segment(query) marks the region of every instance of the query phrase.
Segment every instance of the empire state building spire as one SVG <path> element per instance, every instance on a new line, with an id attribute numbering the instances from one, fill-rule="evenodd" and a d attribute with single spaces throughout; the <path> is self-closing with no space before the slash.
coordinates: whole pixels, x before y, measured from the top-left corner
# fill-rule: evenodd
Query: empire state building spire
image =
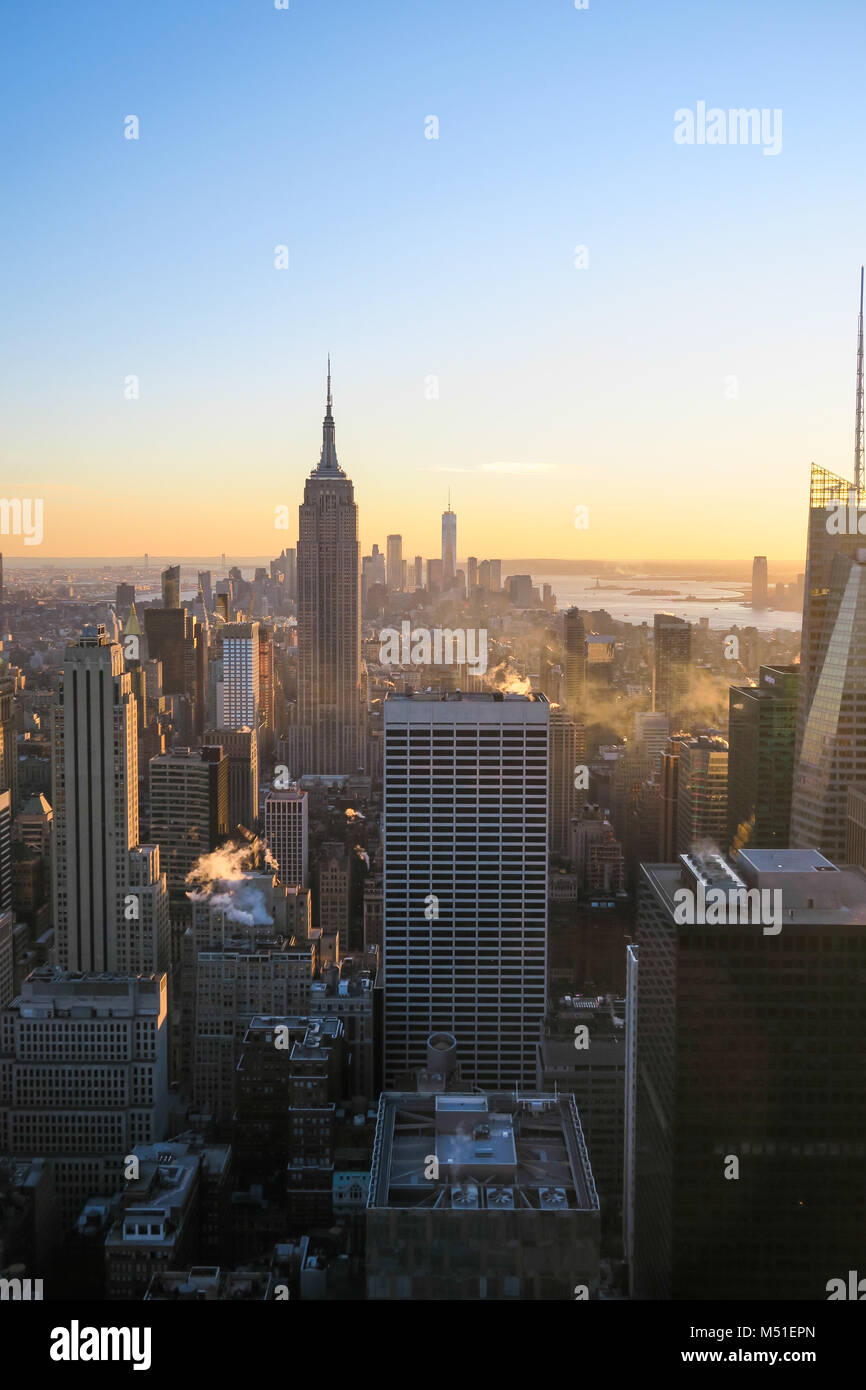
<path id="1" fill-rule="evenodd" d="M 297 628 L 298 666 L 297 718 L 289 729 L 290 759 L 295 775 L 354 772 L 365 763 L 365 705 L 360 644 L 360 559 L 358 535 L 358 512 L 352 481 L 338 465 L 335 446 L 329 361 L 321 463 L 308 475 L 299 512 L 297 563 L 298 587 Z"/>
<path id="2" fill-rule="evenodd" d="M 346 477 L 338 463 L 335 442 L 335 424 L 332 412 L 331 374 L 330 363 L 330 358 L 328 354 L 326 413 L 323 423 L 323 445 L 319 464 L 311 476 L 326 477 Z"/>

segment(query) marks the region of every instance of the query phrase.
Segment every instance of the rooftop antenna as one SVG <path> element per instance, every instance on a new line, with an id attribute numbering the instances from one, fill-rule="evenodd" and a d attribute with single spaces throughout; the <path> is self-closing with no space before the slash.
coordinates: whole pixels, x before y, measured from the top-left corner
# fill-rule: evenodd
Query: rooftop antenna
<path id="1" fill-rule="evenodd" d="M 855 412 L 855 489 L 858 505 L 863 484 L 864 462 L 864 418 L 863 411 L 864 389 L 863 367 L 864 353 L 863 307 L 864 291 L 864 267 L 861 265 L 860 300 L 858 331 L 856 403 Z"/>

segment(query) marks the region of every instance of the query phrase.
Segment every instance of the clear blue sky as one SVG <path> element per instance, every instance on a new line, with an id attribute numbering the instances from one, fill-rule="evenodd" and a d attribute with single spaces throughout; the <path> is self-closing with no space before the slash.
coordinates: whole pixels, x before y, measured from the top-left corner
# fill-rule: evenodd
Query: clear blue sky
<path id="1" fill-rule="evenodd" d="M 3 185 L 0 354 L 4 494 L 45 497 L 45 554 L 275 552 L 295 534 L 273 533 L 273 507 L 296 504 L 319 445 L 326 351 L 333 353 L 338 452 L 357 489 L 364 547 L 400 529 L 409 552 L 434 555 L 448 485 L 460 519 L 459 554 L 770 556 L 770 566 L 801 562 L 809 460 L 852 471 L 856 284 L 866 249 L 863 65 L 866 5 L 845 0 L 823 7 L 801 0 L 591 2 L 582 12 L 569 0 L 293 0 L 287 12 L 264 0 L 67 4 L 51 0 L 4 11 L 0 79 Z M 783 152 L 674 144 L 674 111 L 697 104 L 783 109 Z M 574 531 L 575 505 L 589 506 L 590 530 Z M 123 139 L 124 117 L 139 116 L 140 140 Z M 140 400 L 123 399 L 126 375 L 140 377 Z M 289 271 L 274 269 L 275 245 L 289 246 Z M 589 269 L 573 268 L 575 245 L 589 246 Z M 424 139 L 425 117 L 439 117 L 439 141 Z M 439 399 L 424 399 L 428 376 L 438 376 Z M 737 376 L 738 400 L 725 398 L 727 377 Z M 5 553 L 35 554 L 4 536 Z"/>

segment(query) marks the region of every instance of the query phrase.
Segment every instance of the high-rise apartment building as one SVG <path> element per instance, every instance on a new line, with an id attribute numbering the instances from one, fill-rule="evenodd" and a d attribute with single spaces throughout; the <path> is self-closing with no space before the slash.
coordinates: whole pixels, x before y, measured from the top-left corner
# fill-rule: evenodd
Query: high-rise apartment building
<path id="1" fill-rule="evenodd" d="M 642 867 L 637 930 L 640 958 L 637 994 L 634 1237 L 634 1293 L 641 1299 L 761 1300 L 825 1299 L 828 1280 L 858 1266 L 866 1205 L 866 1037 L 861 979 L 866 968 L 866 873 L 839 869 L 815 851 L 743 850 L 734 873 L 719 856 Z M 720 888 L 724 905 L 752 893 L 751 909 L 717 922 L 708 902 L 702 915 L 701 895 Z M 692 903 L 694 923 L 683 922 L 682 902 Z"/>
<path id="2" fill-rule="evenodd" d="M 724 740 L 705 736 L 680 741 L 677 794 L 677 854 L 686 853 L 701 842 L 709 842 L 720 848 L 725 845 L 727 830 L 728 745 Z"/>
<path id="3" fill-rule="evenodd" d="M 549 705 L 543 695 L 432 694 L 389 695 L 384 704 L 384 833 L 385 855 L 384 922 L 386 977 L 385 1057 L 386 1083 L 425 1064 L 427 1036 L 443 1029 L 459 1037 L 464 1079 L 481 1087 L 533 1084 L 534 1051 L 545 1002 L 546 971 Z"/>
<path id="4" fill-rule="evenodd" d="M 691 652 L 691 627 L 687 621 L 667 612 L 654 615 L 654 653 L 652 706 L 653 712 L 667 714 L 671 722 L 671 727 L 675 728 L 686 707 L 689 682 L 689 667 Z"/>
<path id="5" fill-rule="evenodd" d="M 260 686 L 259 622 L 229 624 L 220 629 L 219 638 L 222 650 L 222 680 L 218 689 L 217 722 L 221 728 L 231 729 L 258 728 Z"/>
<path id="6" fill-rule="evenodd" d="M 361 695 L 358 515 L 352 484 L 337 462 L 329 369 L 327 403 L 320 462 L 307 479 L 299 516 L 298 571 L 298 701 L 293 774 L 355 772 L 365 761 Z"/>
<path id="7" fill-rule="evenodd" d="M 441 548 L 443 576 L 443 586 L 447 588 L 454 584 L 457 572 L 457 515 L 451 510 L 449 498 L 448 510 L 442 514 L 442 544 Z"/>
<path id="8" fill-rule="evenodd" d="M 280 882 L 286 885 L 300 885 L 306 889 L 309 882 L 309 846 L 308 841 L 309 799 L 307 793 L 297 788 L 270 789 L 266 798 L 264 811 L 265 837 L 278 866 L 277 872 Z"/>
<path id="9" fill-rule="evenodd" d="M 788 848 L 789 842 L 799 671 L 799 666 L 760 666 L 758 686 L 732 686 L 729 693 L 727 831 L 726 848 L 733 851 L 750 846 L 763 849 Z"/>

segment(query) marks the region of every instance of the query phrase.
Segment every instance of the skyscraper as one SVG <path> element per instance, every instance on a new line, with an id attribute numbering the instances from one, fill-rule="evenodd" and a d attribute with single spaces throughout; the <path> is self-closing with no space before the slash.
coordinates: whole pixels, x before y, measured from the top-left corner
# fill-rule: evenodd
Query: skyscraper
<path id="1" fill-rule="evenodd" d="M 549 847 L 552 854 L 568 856 L 571 824 L 578 803 L 586 800 L 586 790 L 575 790 L 575 770 L 578 763 L 584 760 L 586 752 L 585 730 L 582 725 L 577 725 L 567 710 L 556 707 L 550 710 L 550 752 Z"/>
<path id="2" fill-rule="evenodd" d="M 847 833 L 846 810 L 848 785 L 866 781 L 866 549 L 858 551 L 856 558 L 840 552 L 833 558 L 826 595 L 822 597 L 821 632 L 815 656 L 812 690 L 795 777 L 791 817 L 791 847 L 816 848 L 839 863 L 844 859 Z M 802 679 L 808 679 L 809 672 L 804 668 Z"/>
<path id="3" fill-rule="evenodd" d="M 451 510 L 449 493 L 448 510 L 442 514 L 442 553 L 443 587 L 448 588 L 454 583 L 457 571 L 457 515 Z"/>
<path id="4" fill-rule="evenodd" d="M 486 1087 L 533 1084 L 539 1025 L 544 1013 L 546 983 L 548 762 L 549 706 L 543 695 L 390 694 L 384 704 L 384 833 L 385 855 L 384 926 L 386 971 L 385 1036 L 386 1085 L 425 1062 L 427 1036 L 442 1029 L 457 1036 L 465 1080 Z"/>
<path id="5" fill-rule="evenodd" d="M 116 585 L 115 605 L 118 616 L 121 622 L 126 622 L 130 611 L 135 601 L 135 585 L 123 582 Z"/>
<path id="6" fill-rule="evenodd" d="M 635 742 L 639 751 L 648 754 L 652 760 L 654 770 L 659 767 L 662 754 L 666 748 L 670 731 L 668 715 L 646 711 L 642 711 L 635 714 Z"/>
<path id="7" fill-rule="evenodd" d="M 567 609 L 564 619 L 565 677 L 565 699 L 569 711 L 574 714 L 582 714 L 585 704 L 586 682 L 586 640 L 584 623 L 577 608 Z"/>
<path id="8" fill-rule="evenodd" d="M 259 622 L 229 624 L 220 629 L 219 637 L 222 647 L 222 707 L 217 709 L 217 721 L 220 727 L 229 729 L 258 728 L 260 679 L 259 636 Z"/>
<path id="9" fill-rule="evenodd" d="M 162 599 L 163 609 L 178 609 L 180 605 L 180 565 L 167 567 L 161 574 Z"/>
<path id="10" fill-rule="evenodd" d="M 298 718 L 295 774 L 354 772 L 364 763 L 364 749 L 361 694 L 358 513 L 352 484 L 337 461 L 329 364 L 326 412 L 320 461 L 307 480 L 299 515 L 298 570 Z"/>
<path id="11" fill-rule="evenodd" d="M 386 546 L 386 581 L 389 592 L 396 592 L 402 590 L 403 584 L 402 535 L 397 534 L 387 535 Z"/>
<path id="12" fill-rule="evenodd" d="M 798 756 L 827 644 L 824 622 L 830 590 L 830 577 L 834 557 L 839 553 L 853 558 L 864 543 L 864 538 L 856 528 L 866 506 L 866 490 L 856 491 L 851 483 L 813 464 L 811 472 L 801 651 L 801 671 L 797 723 L 797 752 Z M 854 522 L 853 527 L 847 524 L 850 517 Z"/>
<path id="13" fill-rule="evenodd" d="M 229 834 L 234 835 L 239 824 L 250 830 L 256 829 L 258 821 L 258 742 L 255 730 L 247 727 L 239 729 L 210 728 L 204 732 L 205 745 L 221 745 L 228 760 L 228 798 Z"/>
<path id="14" fill-rule="evenodd" d="M 704 840 L 720 848 L 724 846 L 727 832 L 727 805 L 728 745 L 724 740 L 701 736 L 681 741 L 679 748 L 677 831 L 677 853 L 685 853 Z"/>
<path id="15" fill-rule="evenodd" d="M 866 1209 L 866 1035 L 862 1026 L 862 973 L 866 966 L 866 873 L 839 869 L 815 851 L 745 850 L 739 855 L 736 874 L 717 855 L 643 867 L 638 909 L 639 981 L 637 990 L 634 1242 L 635 1297 L 645 1299 L 825 1299 L 828 1279 L 856 1267 Z M 722 921 L 684 923 L 675 894 L 686 888 L 697 905 L 702 887 L 730 893 L 781 893 L 780 930 L 765 931 L 764 913 Z"/>
<path id="16" fill-rule="evenodd" d="M 79 642 L 67 648 L 53 708 L 52 806 L 54 811 L 55 845 L 53 882 L 57 961 L 62 969 L 75 971 L 158 970 L 165 968 L 167 905 L 165 878 L 159 874 L 158 854 L 131 861 L 138 842 L 138 790 L 137 719 L 130 674 L 124 671 L 123 651 L 119 643 L 109 643 L 102 625 L 85 627 Z M 148 914 L 155 922 L 154 936 L 137 930 L 145 914 L 139 889 L 159 900 Z"/>
<path id="17" fill-rule="evenodd" d="M 264 811 L 265 835 L 268 845 L 278 865 L 278 876 L 281 884 L 308 887 L 308 793 L 295 788 L 270 789 L 266 799 Z"/>
<path id="18" fill-rule="evenodd" d="M 654 657 L 652 703 L 653 711 L 667 714 L 674 729 L 685 708 L 689 679 L 689 664 L 691 652 L 691 627 L 687 621 L 668 613 L 654 615 Z"/>
<path id="19" fill-rule="evenodd" d="M 209 745 L 197 750 L 178 748 L 153 758 L 149 763 L 151 836 L 160 846 L 162 867 L 166 873 L 169 889 L 184 891 L 187 876 L 199 857 L 215 849 L 229 833 L 229 760 L 220 746 Z"/>
<path id="20" fill-rule="evenodd" d="M 163 690 L 166 695 L 185 694 L 192 701 L 195 697 L 196 675 L 196 663 L 194 633 L 194 620 L 185 607 L 164 608 L 148 608 L 144 610 L 144 618 L 148 655 L 152 659 L 161 661 L 163 670 Z"/>
<path id="21" fill-rule="evenodd" d="M 767 560 L 765 556 L 755 556 L 753 561 L 751 593 L 751 605 L 753 609 L 766 609 L 768 601 L 768 583 Z"/>
<path id="22" fill-rule="evenodd" d="M 736 850 L 750 846 L 763 849 L 788 848 L 789 844 L 799 666 L 760 666 L 758 686 L 731 686 L 729 694 L 728 822 L 726 848 Z"/>

